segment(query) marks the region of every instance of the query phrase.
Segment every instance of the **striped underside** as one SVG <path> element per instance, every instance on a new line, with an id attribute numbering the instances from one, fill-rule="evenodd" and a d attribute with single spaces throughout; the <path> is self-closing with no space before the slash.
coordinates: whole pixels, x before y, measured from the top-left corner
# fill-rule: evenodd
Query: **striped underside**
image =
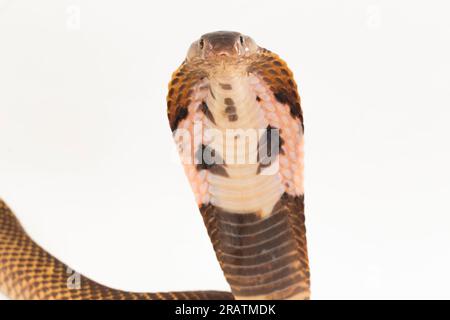
<path id="1" fill-rule="evenodd" d="M 303 197 L 292 197 L 285 193 L 277 203 L 271 215 L 262 219 L 257 213 L 243 214 L 230 213 L 209 204 L 200 208 L 218 259 L 234 295 L 238 299 L 272 299 L 305 298 L 309 297 L 309 277 L 306 246 L 305 230 L 303 210 Z"/>

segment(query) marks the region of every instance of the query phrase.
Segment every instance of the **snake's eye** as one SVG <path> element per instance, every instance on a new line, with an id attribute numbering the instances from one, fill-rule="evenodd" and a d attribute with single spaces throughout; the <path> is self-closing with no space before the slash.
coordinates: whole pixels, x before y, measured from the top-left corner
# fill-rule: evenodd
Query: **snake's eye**
<path id="1" fill-rule="evenodd" d="M 243 47 L 244 43 L 244 37 L 242 36 L 240 36 L 240 43 Z"/>
<path id="2" fill-rule="evenodd" d="M 204 39 L 200 39 L 199 45 L 201 50 L 202 49 L 204 48 Z"/>

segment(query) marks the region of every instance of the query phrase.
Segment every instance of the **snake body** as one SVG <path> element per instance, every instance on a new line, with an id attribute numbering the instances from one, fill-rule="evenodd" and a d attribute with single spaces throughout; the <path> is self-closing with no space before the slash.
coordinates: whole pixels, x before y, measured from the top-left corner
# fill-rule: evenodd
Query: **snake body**
<path id="1" fill-rule="evenodd" d="M 155 293 L 135 293 L 111 289 L 78 274 L 74 287 L 72 270 L 44 250 L 29 237 L 6 204 L 0 200 L 0 290 L 15 299 L 308 299 L 310 295 L 309 268 L 304 217 L 303 162 L 303 117 L 296 85 L 292 73 L 284 61 L 275 54 L 258 46 L 251 38 L 236 32 L 215 32 L 204 35 L 191 45 L 185 60 L 172 76 L 167 101 L 169 123 L 188 179 L 220 265 L 231 288 L 231 293 L 210 291 Z"/>

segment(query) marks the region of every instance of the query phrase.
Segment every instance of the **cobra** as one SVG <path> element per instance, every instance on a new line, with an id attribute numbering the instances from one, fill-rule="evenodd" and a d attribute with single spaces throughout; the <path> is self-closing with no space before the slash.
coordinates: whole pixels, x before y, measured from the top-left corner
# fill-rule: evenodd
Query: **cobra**
<path id="1" fill-rule="evenodd" d="M 13 299 L 310 299 L 310 280 L 304 215 L 303 154 L 304 129 L 300 99 L 292 73 L 283 60 L 268 50 L 260 47 L 249 37 L 237 32 L 220 31 L 206 34 L 192 44 L 183 63 L 173 74 L 167 99 L 167 109 L 170 126 L 188 179 L 223 273 L 231 288 L 231 292 L 199 291 L 156 293 L 133 293 L 109 288 L 79 274 L 75 288 L 69 284 L 73 277 L 66 265 L 44 250 L 29 237 L 7 205 L 0 199 L 0 290 Z"/>

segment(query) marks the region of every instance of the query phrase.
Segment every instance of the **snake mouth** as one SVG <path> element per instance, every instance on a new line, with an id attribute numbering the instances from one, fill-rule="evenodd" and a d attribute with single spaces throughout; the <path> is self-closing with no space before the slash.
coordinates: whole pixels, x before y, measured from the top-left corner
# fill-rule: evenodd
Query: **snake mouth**
<path id="1" fill-rule="evenodd" d="M 204 58 L 207 59 L 217 59 L 238 58 L 241 56 L 241 52 L 240 48 L 236 45 L 230 45 L 227 43 L 221 43 L 217 44 L 217 43 L 213 46 L 212 44 L 204 53 Z"/>

